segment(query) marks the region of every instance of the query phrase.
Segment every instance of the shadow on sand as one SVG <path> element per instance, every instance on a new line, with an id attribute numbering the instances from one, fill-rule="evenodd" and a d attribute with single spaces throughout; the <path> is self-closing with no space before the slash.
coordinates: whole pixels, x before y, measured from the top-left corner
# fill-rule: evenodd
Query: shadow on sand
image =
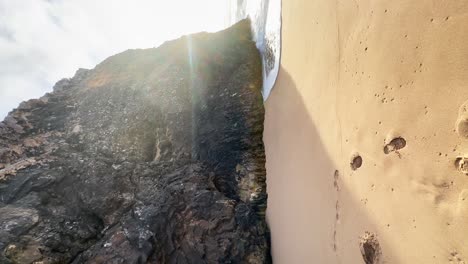
<path id="1" fill-rule="evenodd" d="M 266 113 L 264 139 L 266 148 L 268 203 L 267 216 L 272 235 L 272 255 L 275 263 L 378 263 L 376 260 L 379 248 L 375 247 L 374 255 L 372 245 L 365 252 L 367 261 L 362 260 L 360 238 L 366 231 L 378 233 L 376 227 L 365 210 L 365 202 L 359 200 L 342 181 L 342 177 L 351 177 L 340 171 L 349 171 L 349 160 L 340 161 L 340 164 L 335 164 L 323 143 L 314 123 L 296 86 L 290 75 L 281 67 L 276 85 L 266 103 Z M 382 260 L 389 251 L 380 240 L 382 248 Z"/>

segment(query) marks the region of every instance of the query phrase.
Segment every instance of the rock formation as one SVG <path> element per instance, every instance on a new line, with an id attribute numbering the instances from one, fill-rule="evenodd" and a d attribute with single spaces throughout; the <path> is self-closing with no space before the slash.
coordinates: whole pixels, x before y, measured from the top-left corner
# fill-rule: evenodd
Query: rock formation
<path id="1" fill-rule="evenodd" d="M 264 112 L 261 92 L 262 82 L 261 62 L 257 49 L 251 39 L 249 21 L 242 21 L 220 33 L 200 33 L 168 42 L 158 48 L 142 50 L 130 50 L 108 58 L 92 70 L 80 69 L 73 78 L 60 80 L 51 92 L 41 98 L 24 102 L 0 123 L 0 263 L 270 263 L 268 233 L 264 216 L 266 207 L 265 160 L 262 138 Z"/>

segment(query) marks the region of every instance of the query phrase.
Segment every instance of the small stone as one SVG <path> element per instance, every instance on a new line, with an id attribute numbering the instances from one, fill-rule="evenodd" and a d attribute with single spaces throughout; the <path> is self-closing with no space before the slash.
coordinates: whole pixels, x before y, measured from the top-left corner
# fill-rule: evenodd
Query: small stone
<path id="1" fill-rule="evenodd" d="M 72 130 L 72 134 L 78 134 L 82 132 L 82 129 L 80 125 L 75 125 Z"/>

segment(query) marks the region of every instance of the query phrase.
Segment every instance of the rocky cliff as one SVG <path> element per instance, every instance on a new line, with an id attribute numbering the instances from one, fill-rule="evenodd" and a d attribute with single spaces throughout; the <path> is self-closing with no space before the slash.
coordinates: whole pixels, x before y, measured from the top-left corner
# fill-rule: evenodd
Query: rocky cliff
<path id="1" fill-rule="evenodd" d="M 249 21 L 242 21 L 227 30 L 215 34 L 202 33 L 180 38 L 153 49 L 127 51 L 109 58 L 91 70 L 79 70 L 73 78 L 60 80 L 51 92 L 41 98 L 24 102 L 0 123 L 0 263 L 270 263 L 268 232 L 264 217 L 266 198 L 264 149 L 262 140 L 264 112 L 261 92 L 262 82 L 261 62 L 257 49 L 251 39 Z"/>

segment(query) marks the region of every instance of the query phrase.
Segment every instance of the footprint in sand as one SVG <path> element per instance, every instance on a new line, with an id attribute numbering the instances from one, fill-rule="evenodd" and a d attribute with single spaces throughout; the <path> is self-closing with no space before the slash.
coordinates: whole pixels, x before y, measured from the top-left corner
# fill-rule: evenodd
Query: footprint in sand
<path id="1" fill-rule="evenodd" d="M 457 157 L 454 164 L 457 170 L 467 175 L 468 175 L 468 158 L 466 157 Z"/>
<path id="2" fill-rule="evenodd" d="M 420 179 L 415 179 L 411 181 L 411 186 L 417 193 L 422 195 L 425 199 L 429 201 L 435 205 L 439 205 L 445 201 L 447 197 L 447 192 L 450 185 L 447 181 L 442 179 L 435 181 L 432 176 L 428 176 Z"/>
<path id="3" fill-rule="evenodd" d="M 378 242 L 376 234 L 368 232 L 364 232 L 366 233 L 360 237 L 360 243 L 359 243 L 361 254 L 366 264 L 378 264 L 381 254 L 381 250 L 379 242 Z"/>
<path id="4" fill-rule="evenodd" d="M 339 192 L 340 188 L 338 183 L 339 177 L 339 171 L 337 170 L 335 170 L 334 177 L 334 186 L 337 192 L 338 190 Z"/>
<path id="5" fill-rule="evenodd" d="M 358 154 L 357 153 L 353 155 L 352 156 L 350 164 L 352 170 L 356 170 L 362 166 L 363 161 L 362 157 Z"/>
<path id="6" fill-rule="evenodd" d="M 458 264 L 463 264 L 467 263 L 462 259 L 461 255 L 458 252 L 454 250 L 455 251 L 450 252 L 450 254 L 448 258 L 449 263 Z"/>
<path id="7" fill-rule="evenodd" d="M 383 150 L 385 154 L 389 154 L 392 152 L 397 152 L 398 154 L 398 151 L 406 146 L 406 141 L 404 138 L 400 137 L 395 137 L 397 138 L 392 139 L 389 143 L 385 145 Z"/>
<path id="8" fill-rule="evenodd" d="M 459 109 L 458 116 L 456 123 L 456 131 L 459 136 L 468 139 L 468 101 L 465 101 L 460 107 Z"/>

